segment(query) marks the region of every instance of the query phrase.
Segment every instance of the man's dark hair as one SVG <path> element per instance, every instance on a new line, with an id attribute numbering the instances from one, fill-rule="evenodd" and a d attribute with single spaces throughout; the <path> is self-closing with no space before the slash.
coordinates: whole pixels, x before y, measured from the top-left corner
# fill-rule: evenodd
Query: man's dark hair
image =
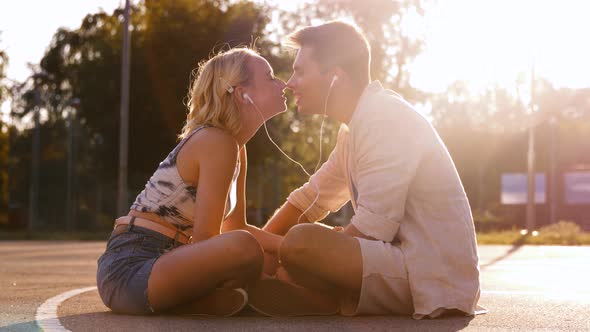
<path id="1" fill-rule="evenodd" d="M 369 44 L 366 38 L 360 29 L 351 24 L 340 21 L 333 21 L 317 26 L 310 26 L 298 30 L 287 37 L 287 45 L 296 48 L 308 47 L 312 49 L 312 55 L 324 70 L 332 66 L 339 66 L 354 80 L 364 81 L 370 77 L 370 63 L 371 57 Z"/>

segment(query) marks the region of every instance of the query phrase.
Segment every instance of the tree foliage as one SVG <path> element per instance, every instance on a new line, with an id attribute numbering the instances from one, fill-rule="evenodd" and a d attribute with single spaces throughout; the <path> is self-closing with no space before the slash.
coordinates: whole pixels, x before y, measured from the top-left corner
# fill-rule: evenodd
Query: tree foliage
<path id="1" fill-rule="evenodd" d="M 590 156 L 582 151 L 590 151 L 590 144 L 588 140 L 590 136 L 590 89 L 577 89 L 555 88 L 546 80 L 540 79 L 535 82 L 535 110 L 532 114 L 527 100 L 523 101 L 522 93 L 518 91 L 512 92 L 498 86 L 491 87 L 483 93 L 474 95 L 470 93 L 464 82 L 455 82 L 443 93 L 429 96 L 432 110 L 429 115 L 452 155 L 473 208 L 482 211 L 490 210 L 500 214 L 500 181 L 502 173 L 512 172 L 525 173 L 527 169 L 528 131 L 532 126 L 535 133 L 535 171 L 549 174 L 552 162 L 554 162 L 558 174 L 576 169 L 588 170 L 590 163 Z"/>
<path id="2" fill-rule="evenodd" d="M 186 115 L 186 108 L 183 103 L 189 86 L 191 72 L 200 60 L 208 58 L 214 50 L 250 43 L 253 38 L 260 36 L 267 23 L 265 8 L 250 2 L 210 1 L 185 1 L 163 2 L 148 0 L 131 9 L 131 69 L 129 151 L 129 180 L 132 196 L 141 190 L 147 179 L 175 144 Z M 122 29 L 123 11 L 118 9 L 111 14 L 103 12 L 88 14 L 83 20 L 79 28 L 74 30 L 60 29 L 56 32 L 34 75 L 22 85 L 13 109 L 15 118 L 26 120 L 38 105 L 46 116 L 42 126 L 42 173 L 65 184 L 62 174 L 65 167 L 67 127 L 65 113 L 72 113 L 72 100 L 79 100 L 74 120 L 79 125 L 76 170 L 81 196 L 87 193 L 87 199 L 80 202 L 81 207 L 95 205 L 95 195 L 99 184 L 108 197 L 112 197 L 117 179 L 119 128 L 119 111 Z M 26 179 L 30 153 L 25 144 L 17 144 L 19 156 L 13 179 Z M 61 154 L 60 167 L 50 168 L 50 156 L 56 157 L 58 150 Z M 14 188 L 21 193 L 14 195 L 26 203 L 26 190 Z M 20 136 L 23 143 L 31 138 L 26 130 Z M 42 180 L 42 191 L 47 192 L 49 183 Z M 105 200 L 106 210 L 114 204 Z M 42 205 L 48 201 L 41 198 Z"/>
<path id="3" fill-rule="evenodd" d="M 403 23 L 409 17 L 421 17 L 427 0 L 392 1 L 388 0 L 342 1 L 319 0 L 304 5 L 294 12 L 286 12 L 268 5 L 245 1 L 223 0 L 189 0 L 167 1 L 145 0 L 131 8 L 131 53 L 129 151 L 129 171 L 130 201 L 141 190 L 152 173 L 176 143 L 187 112 L 185 104 L 192 70 L 215 51 L 238 45 L 254 45 L 273 67 L 277 76 L 285 80 L 289 79 L 294 52 L 281 46 L 281 38 L 300 27 L 342 17 L 353 19 L 366 33 L 372 48 L 371 76 L 398 92 L 411 102 L 425 102 L 431 104 L 430 116 L 454 159 L 473 206 L 487 210 L 499 201 L 499 173 L 506 171 L 522 171 L 526 162 L 526 130 L 530 117 L 520 95 L 495 86 L 481 95 L 471 95 L 464 82 L 455 82 L 445 93 L 431 95 L 411 87 L 408 65 L 423 49 L 423 38 L 413 35 Z M 10 128 L 10 157 L 7 168 L 10 173 L 10 200 L 26 208 L 30 174 L 32 135 L 30 120 L 33 110 L 41 109 L 41 141 L 40 214 L 48 227 L 61 227 L 64 218 L 67 150 L 68 135 L 75 137 L 75 165 L 78 220 L 111 225 L 114 215 L 118 165 L 121 57 L 123 10 L 117 9 L 111 13 L 99 12 L 86 15 L 77 29 L 58 29 L 32 75 L 14 90 L 12 114 L 18 126 Z M 580 149 L 590 150 L 586 139 L 590 134 L 590 90 L 556 89 L 546 82 L 539 81 L 537 94 L 538 120 L 534 125 L 539 139 L 539 167 L 546 169 L 548 157 L 549 117 L 558 117 L 559 157 L 564 165 L 588 163 L 587 157 L 581 156 Z M 281 155 L 268 141 L 263 129 L 249 143 L 248 206 L 259 213 L 256 217 L 266 217 L 283 202 L 287 194 L 307 180 L 307 176 L 294 164 Z M 320 143 L 318 138 L 321 116 L 308 117 L 289 111 L 270 120 L 268 126 L 270 134 L 279 146 L 311 172 L 318 161 Z M 322 145 L 324 161 L 334 145 L 338 124 L 326 120 Z M 4 76 L 7 55 L 0 50 L 0 79 Z M 0 99 L 7 95 L 0 80 Z M 295 108 L 289 99 L 289 110 Z"/>
<path id="4" fill-rule="evenodd" d="M 0 118 L 0 224 L 4 224 L 8 222 L 6 211 L 7 211 L 9 195 L 8 186 L 8 167 L 9 143 L 7 129 L 1 117 Z M 8 62 L 8 56 L 6 52 L 0 49 L 0 105 L 2 105 L 8 94 L 8 82 L 6 82 L 6 69 Z"/>

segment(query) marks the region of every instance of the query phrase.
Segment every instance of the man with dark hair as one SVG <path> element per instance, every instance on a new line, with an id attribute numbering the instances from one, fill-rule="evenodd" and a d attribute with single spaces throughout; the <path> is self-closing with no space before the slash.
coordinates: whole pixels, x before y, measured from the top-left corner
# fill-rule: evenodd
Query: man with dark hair
<path id="1" fill-rule="evenodd" d="M 337 143 L 329 158 L 307 183 L 290 194 L 286 201 L 263 229 L 284 236 L 279 254 L 280 266 L 275 282 L 283 281 L 338 298 L 341 312 L 346 315 L 367 314 L 411 314 L 416 319 L 457 312 L 469 315 L 475 314 L 480 293 L 478 258 L 475 232 L 469 203 L 453 162 L 444 144 L 431 124 L 398 94 L 370 79 L 370 47 L 364 36 L 356 26 L 337 21 L 317 26 L 304 28 L 292 34 L 288 40 L 298 51 L 287 87 L 293 91 L 299 113 L 322 114 L 341 122 Z M 305 313 L 305 303 L 301 301 L 298 309 L 288 297 L 277 301 L 281 294 L 263 293 L 263 285 L 250 289 L 251 306 L 260 311 L 272 314 L 290 314 Z M 356 213 L 345 228 L 330 229 L 313 223 L 338 210 L 350 200 Z"/>

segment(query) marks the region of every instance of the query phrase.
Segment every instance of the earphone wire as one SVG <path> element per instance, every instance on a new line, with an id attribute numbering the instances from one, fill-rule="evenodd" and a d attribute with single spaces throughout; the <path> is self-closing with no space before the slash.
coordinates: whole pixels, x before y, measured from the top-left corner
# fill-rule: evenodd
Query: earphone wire
<path id="1" fill-rule="evenodd" d="M 280 148 L 276 142 L 272 138 L 269 133 L 264 117 L 261 112 L 253 101 L 250 98 L 249 100 L 260 116 L 263 121 L 263 126 L 268 137 L 271 142 L 281 153 L 291 161 L 298 165 L 309 178 L 309 182 L 315 187 L 316 191 L 316 196 L 308 208 L 299 216 L 297 220 L 297 224 L 299 224 L 302 216 L 316 203 L 319 197 L 319 191 L 320 189 L 318 185 L 314 183 L 311 179 L 311 175 L 307 171 L 303 165 L 292 158 Z"/>
<path id="2" fill-rule="evenodd" d="M 291 161 L 297 164 L 309 178 L 311 176 L 308 171 L 304 168 L 304 166 L 292 158 L 281 149 L 278 145 L 271 137 L 267 128 L 266 122 L 263 115 L 262 114 L 256 105 L 252 102 L 252 104 L 257 111 L 263 121 L 263 126 L 267 135 L 267 136 L 273 145 L 286 157 Z"/>
<path id="3" fill-rule="evenodd" d="M 271 142 L 281 153 L 291 161 L 297 164 L 309 178 L 309 182 L 315 187 L 316 191 L 316 196 L 310 205 L 300 215 L 297 220 L 297 224 L 299 224 L 301 219 L 315 204 L 319 198 L 320 194 L 320 186 L 312 181 L 311 176 L 307 171 L 303 165 L 292 158 L 280 148 L 276 142 L 272 138 L 269 133 L 264 117 L 262 113 L 252 99 L 248 95 L 248 99 L 262 119 L 265 132 L 267 136 Z M 314 170 L 314 173 L 317 172 L 322 160 L 322 151 L 323 131 L 327 110 L 327 105 L 332 88 L 336 78 L 333 78 L 326 96 L 324 104 L 324 110 L 322 120 L 320 127 L 319 142 L 319 158 Z"/>

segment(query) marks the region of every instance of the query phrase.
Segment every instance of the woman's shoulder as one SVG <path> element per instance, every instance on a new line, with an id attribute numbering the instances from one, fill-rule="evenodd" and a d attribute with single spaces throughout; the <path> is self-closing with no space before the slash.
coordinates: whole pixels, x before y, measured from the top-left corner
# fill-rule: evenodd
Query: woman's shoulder
<path id="1" fill-rule="evenodd" d="M 185 145 L 188 150 L 193 150 L 196 154 L 197 150 L 201 154 L 208 155 L 212 154 L 219 155 L 224 155 L 237 156 L 238 148 L 239 150 L 238 144 L 234 137 L 228 132 L 222 129 L 214 127 L 205 127 L 196 134 L 189 137 Z"/>

